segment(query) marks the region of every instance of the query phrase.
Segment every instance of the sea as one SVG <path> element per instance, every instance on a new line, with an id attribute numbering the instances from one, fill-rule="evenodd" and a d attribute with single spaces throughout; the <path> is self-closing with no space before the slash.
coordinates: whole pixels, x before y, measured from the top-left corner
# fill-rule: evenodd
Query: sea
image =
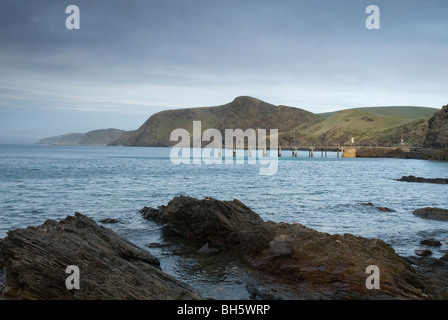
<path id="1" fill-rule="evenodd" d="M 400 256 L 413 256 L 416 249 L 430 249 L 437 259 L 448 252 L 448 221 L 427 220 L 413 215 L 415 209 L 426 207 L 448 208 L 448 185 L 403 182 L 395 180 L 408 175 L 430 178 L 448 178 L 448 162 L 409 159 L 341 158 L 334 152 L 314 152 L 314 157 L 303 151 L 295 157 L 285 149 L 278 161 L 277 171 L 271 175 L 260 175 L 261 162 L 249 163 L 246 150 L 243 163 L 220 164 L 173 163 L 170 148 L 144 147 L 10 145 L 0 145 L 0 238 L 6 237 L 9 230 L 40 225 L 48 219 L 61 220 L 77 211 L 97 221 L 107 218 L 118 219 L 119 223 L 104 225 L 159 258 L 162 270 L 191 285 L 203 295 L 216 299 L 246 299 L 248 294 L 244 286 L 251 276 L 243 272 L 242 265 L 223 255 L 219 265 L 210 263 L 193 253 L 203 244 L 191 244 L 186 248 L 160 224 L 144 219 L 139 212 L 144 206 L 156 207 L 167 204 L 173 197 L 182 195 L 200 198 L 210 197 L 221 200 L 238 199 L 266 220 L 277 222 L 299 223 L 318 231 L 333 234 L 351 234 L 386 241 Z M 430 248 L 420 245 L 420 241 L 429 238 L 440 240 L 443 246 Z M 391 212 L 379 211 L 375 206 L 391 208 Z M 180 245 L 172 249 L 175 241 Z M 374 206 L 362 205 L 371 202 Z"/>

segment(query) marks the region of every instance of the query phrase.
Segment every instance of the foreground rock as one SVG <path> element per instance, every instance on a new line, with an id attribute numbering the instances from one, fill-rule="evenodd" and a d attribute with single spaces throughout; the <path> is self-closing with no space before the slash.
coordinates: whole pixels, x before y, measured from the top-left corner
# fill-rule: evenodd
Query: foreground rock
<path id="1" fill-rule="evenodd" d="M 444 184 L 448 184 L 448 179 L 442 178 L 430 178 L 416 177 L 412 175 L 408 176 L 402 176 L 402 178 L 396 180 L 399 181 L 412 182 L 421 183 L 425 183 Z"/>
<path id="2" fill-rule="evenodd" d="M 306 285 L 309 289 L 327 293 L 327 297 L 334 298 L 368 299 L 391 298 L 420 299 L 424 297 L 425 285 L 419 278 L 409 262 L 397 255 L 389 245 L 379 239 L 368 239 L 347 234 L 343 235 L 331 235 L 313 230 L 299 224 L 265 222 L 254 212 L 239 201 L 220 201 L 209 198 L 201 200 L 184 196 L 174 198 L 168 204 L 157 209 L 144 207 L 141 212 L 145 217 L 166 223 L 171 229 L 188 238 L 206 242 L 215 247 L 219 246 L 241 258 L 251 266 L 270 274 L 291 280 L 299 287 Z M 381 274 L 381 286 L 379 290 L 370 290 L 366 288 L 367 277 L 366 268 L 371 265 L 377 266 Z"/>
<path id="3" fill-rule="evenodd" d="M 422 282 L 424 282 L 426 286 L 426 291 L 431 299 L 444 300 L 448 299 L 448 254 L 439 259 L 432 257 L 411 257 L 405 258 L 409 261 L 414 265 L 416 270 L 418 271 L 418 275 Z"/>
<path id="4" fill-rule="evenodd" d="M 448 221 L 448 210 L 434 207 L 425 207 L 427 208 L 422 208 L 414 210 L 413 214 L 422 218 L 425 219 L 437 220 L 442 221 Z"/>
<path id="5" fill-rule="evenodd" d="M 159 261 L 148 252 L 134 245 L 110 230 L 100 226 L 93 220 L 81 214 L 77 213 L 59 222 L 48 220 L 41 226 L 10 231 L 0 244 L 0 274 L 4 277 L 0 283 L 0 297 L 4 299 L 43 299 L 47 300 L 84 299 L 200 299 L 199 295 L 194 292 L 187 286 L 161 271 Z M 66 286 L 66 279 L 71 275 L 65 271 L 70 264 L 79 267 L 80 288 L 68 290 Z"/>

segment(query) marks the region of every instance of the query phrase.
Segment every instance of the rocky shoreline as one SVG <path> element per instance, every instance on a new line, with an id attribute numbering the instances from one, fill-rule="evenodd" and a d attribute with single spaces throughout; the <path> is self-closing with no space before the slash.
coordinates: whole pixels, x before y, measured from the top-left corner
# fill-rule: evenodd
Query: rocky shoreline
<path id="1" fill-rule="evenodd" d="M 373 147 L 375 148 L 367 147 L 356 147 L 356 158 L 387 158 L 410 159 L 425 160 L 448 161 L 448 149 L 417 148 L 385 147 Z"/>
<path id="2" fill-rule="evenodd" d="M 203 299 L 194 290 L 161 270 L 159 260 L 146 251 L 136 246 L 114 232 L 99 225 L 93 220 L 79 213 L 59 221 L 48 220 L 40 226 L 13 230 L 0 242 L 0 272 L 2 280 L 0 284 L 0 299 L 49 300 L 119 300 L 172 299 Z M 68 266 L 76 266 L 79 270 L 79 289 L 67 287 L 66 281 L 71 274 L 66 272 Z"/>
<path id="3" fill-rule="evenodd" d="M 447 284 L 448 256 L 437 259 L 430 257 L 401 257 L 384 241 L 349 235 L 332 235 L 316 231 L 296 223 L 289 224 L 264 221 L 254 212 L 238 200 L 222 201 L 210 198 L 198 199 L 183 196 L 174 198 L 165 206 L 154 208 L 145 207 L 140 211 L 143 217 L 160 223 L 187 241 L 193 241 L 198 244 L 196 255 L 209 259 L 222 259 L 224 252 L 231 259 L 238 259 L 246 269 L 255 273 L 272 285 L 267 287 L 256 283 L 245 283 L 246 288 L 252 299 L 355 299 L 359 300 L 398 299 L 448 299 Z M 41 226 L 12 230 L 0 242 L 0 299 L 13 299 L 64 300 L 68 299 L 91 300 L 103 299 L 120 300 L 134 299 L 139 300 L 188 300 L 205 299 L 196 290 L 162 271 L 159 260 L 148 252 L 82 214 L 77 213 L 60 221 L 48 220 Z M 65 269 L 73 264 L 80 269 L 80 290 L 68 288 L 66 282 L 70 275 Z M 376 266 L 380 272 L 380 289 L 368 288 L 369 275 L 368 266 Z M 438 244 L 430 239 L 427 245 Z"/>

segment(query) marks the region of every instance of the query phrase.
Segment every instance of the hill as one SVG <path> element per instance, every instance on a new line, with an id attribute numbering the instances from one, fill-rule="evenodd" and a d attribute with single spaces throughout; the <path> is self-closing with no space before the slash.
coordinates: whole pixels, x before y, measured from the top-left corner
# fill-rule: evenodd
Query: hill
<path id="1" fill-rule="evenodd" d="M 323 121 L 301 132 L 300 132 L 302 140 L 306 143 L 321 144 L 349 144 L 351 141 L 351 137 L 355 137 L 355 144 L 364 145 L 383 145 L 392 146 L 400 144 L 402 135 L 405 142 L 408 146 L 422 146 L 428 127 L 428 120 L 439 110 L 435 108 L 419 107 L 410 107 L 401 106 L 399 107 L 374 107 L 347 109 L 329 113 L 319 114 Z M 284 138 L 292 136 L 287 133 Z"/>
<path id="2" fill-rule="evenodd" d="M 75 145 L 79 144 L 79 141 L 83 138 L 85 134 L 83 133 L 68 133 L 70 134 L 66 134 L 58 136 L 44 138 L 35 143 L 37 144 L 48 145 Z"/>
<path id="3" fill-rule="evenodd" d="M 116 140 L 122 136 L 126 131 L 121 130 L 117 129 L 113 129 L 109 128 L 110 129 L 103 129 L 90 131 L 85 134 L 79 142 L 80 145 L 106 145 Z"/>
<path id="4" fill-rule="evenodd" d="M 214 107 L 204 107 L 163 111 L 155 114 L 148 119 L 139 129 L 132 133 L 124 135 L 109 145 L 140 146 L 173 146 L 176 142 L 170 142 L 170 135 L 173 130 L 179 128 L 183 128 L 189 131 L 192 137 L 192 131 L 193 121 L 201 120 L 202 130 L 203 131 L 209 128 L 214 128 L 219 130 L 224 137 L 224 129 L 235 129 L 239 128 L 245 130 L 249 128 L 255 129 L 277 129 L 281 132 L 287 132 L 298 127 L 305 129 L 321 121 L 320 117 L 310 112 L 297 108 L 285 106 L 276 106 L 252 97 L 242 96 L 244 97 L 238 97 L 228 104 Z"/>
<path id="5" fill-rule="evenodd" d="M 69 134 L 40 140 L 38 144 L 79 145 L 110 145 L 133 146 L 172 146 L 177 143 L 169 140 L 172 131 L 179 128 L 186 129 L 192 138 L 192 131 L 193 121 L 201 121 L 203 131 L 209 128 L 218 129 L 224 138 L 225 129 L 278 129 L 279 135 L 279 144 L 283 146 L 302 145 L 349 145 L 353 136 L 356 145 L 389 146 L 399 146 L 402 136 L 406 146 L 423 146 L 428 130 L 428 121 L 439 109 L 434 108 L 406 106 L 372 107 L 347 109 L 333 112 L 315 114 L 302 109 L 281 105 L 277 106 L 252 97 L 241 96 L 224 105 L 209 107 L 202 107 L 162 111 L 151 116 L 136 131 L 125 131 L 114 129 L 95 130 L 84 134 Z"/>
<path id="6" fill-rule="evenodd" d="M 112 129 L 103 129 L 90 131 L 86 133 L 71 133 L 53 137 L 50 137 L 39 140 L 36 144 L 53 145 L 106 145 L 113 141 L 117 140 L 122 134 L 126 133 L 126 131 L 116 129 Z"/>
<path id="7" fill-rule="evenodd" d="M 193 121 L 202 120 L 202 130 L 210 128 L 216 128 L 224 135 L 224 129 L 279 129 L 279 144 L 285 146 L 293 146 L 295 141 L 302 145 L 327 145 L 350 144 L 351 137 L 355 137 L 355 143 L 362 145 L 400 145 L 402 134 L 407 145 L 422 146 L 428 129 L 428 120 L 439 110 L 434 108 L 404 106 L 356 108 L 321 114 L 314 114 L 302 109 L 280 105 L 276 106 L 252 97 L 242 96 L 225 105 L 217 106 L 162 111 L 153 115 L 136 131 L 124 134 L 109 145 L 138 146 L 173 146 L 176 142 L 170 142 L 170 134 L 174 129 L 183 128 L 189 131 L 191 137 Z"/>

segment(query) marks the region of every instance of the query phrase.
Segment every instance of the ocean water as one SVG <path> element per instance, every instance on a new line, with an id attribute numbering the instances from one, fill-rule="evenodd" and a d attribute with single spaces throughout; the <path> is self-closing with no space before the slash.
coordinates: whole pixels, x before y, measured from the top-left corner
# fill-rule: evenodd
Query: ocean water
<path id="1" fill-rule="evenodd" d="M 238 199 L 260 215 L 264 220 L 296 222 L 319 231 L 334 234 L 349 233 L 370 238 L 378 238 L 390 244 L 398 254 L 405 256 L 414 255 L 414 250 L 423 247 L 418 243 L 425 238 L 435 238 L 444 244 L 440 247 L 431 249 L 438 258 L 448 251 L 448 221 L 425 220 L 413 215 L 413 210 L 424 207 L 448 208 L 447 185 L 424 184 L 395 181 L 406 174 L 431 178 L 448 178 L 448 163 L 422 160 L 382 159 L 356 159 L 340 158 L 330 151 L 325 158 L 317 151 L 311 159 L 305 151 L 295 158 L 286 150 L 279 159 L 277 173 L 271 176 L 259 175 L 260 164 L 175 165 L 170 160 L 170 148 L 160 148 L 17 145 L 0 145 L 0 238 L 6 237 L 8 230 L 41 224 L 47 219 L 62 219 L 78 211 L 98 221 L 105 218 L 119 219 L 120 223 L 106 225 L 136 244 L 147 249 L 161 260 L 162 269 L 216 298 L 225 297 L 244 298 L 247 292 L 235 284 L 240 266 L 229 260 L 219 266 L 204 267 L 204 261 L 199 261 L 185 250 L 185 254 L 173 255 L 162 245 L 150 245 L 167 243 L 171 236 L 159 225 L 141 218 L 139 211 L 144 205 L 154 207 L 167 204 L 174 196 L 185 195 L 199 198 L 210 197 L 222 200 Z M 367 202 L 396 210 L 393 212 L 384 212 L 360 204 Z M 225 283 L 233 284 L 230 291 Z"/>

